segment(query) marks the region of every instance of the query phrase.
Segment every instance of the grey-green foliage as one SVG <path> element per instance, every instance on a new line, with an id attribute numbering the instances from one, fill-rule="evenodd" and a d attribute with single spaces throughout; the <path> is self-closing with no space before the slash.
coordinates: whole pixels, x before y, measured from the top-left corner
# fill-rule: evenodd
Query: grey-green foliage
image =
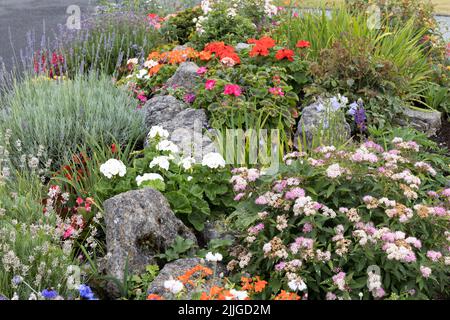
<path id="1" fill-rule="evenodd" d="M 71 156 L 76 150 L 78 145 L 82 145 L 91 137 L 102 138 L 106 145 L 112 141 L 122 144 L 132 140 L 139 139 L 145 132 L 143 128 L 143 118 L 140 114 L 132 97 L 125 91 L 116 87 L 108 76 L 90 74 L 86 76 L 78 76 L 73 80 L 58 81 L 39 78 L 29 78 L 19 83 L 15 83 L 12 91 L 5 95 L 1 102 L 3 108 L 0 118 L 0 129 L 2 133 L 11 128 L 11 144 L 20 139 L 22 143 L 22 150 L 10 155 L 11 160 L 17 159 L 23 154 L 35 154 L 40 145 L 45 146 L 47 153 L 47 158 L 53 159 L 53 167 L 60 165 L 63 159 Z"/>

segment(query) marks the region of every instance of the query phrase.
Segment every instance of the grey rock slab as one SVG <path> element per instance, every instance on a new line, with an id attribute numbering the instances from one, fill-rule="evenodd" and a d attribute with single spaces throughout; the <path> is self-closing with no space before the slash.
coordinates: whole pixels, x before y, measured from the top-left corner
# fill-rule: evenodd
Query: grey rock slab
<path id="1" fill-rule="evenodd" d="M 171 210 L 168 202 L 160 192 L 150 188 L 144 188 L 123 193 L 113 197 L 104 202 L 106 233 L 106 242 L 108 253 L 108 258 L 106 264 L 107 273 L 118 279 L 123 279 L 125 267 L 128 258 L 129 273 L 143 273 L 147 265 L 155 263 L 154 255 L 165 252 L 173 242 L 177 236 L 197 242 L 195 235 L 175 215 Z"/>

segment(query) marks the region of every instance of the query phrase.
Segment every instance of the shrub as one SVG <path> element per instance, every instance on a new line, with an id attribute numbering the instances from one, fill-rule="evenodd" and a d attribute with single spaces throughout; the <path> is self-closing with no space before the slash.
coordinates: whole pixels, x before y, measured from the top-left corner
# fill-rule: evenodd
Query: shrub
<path id="1" fill-rule="evenodd" d="M 70 156 L 77 151 L 77 145 L 83 144 L 90 136 L 104 137 L 106 143 L 110 144 L 114 138 L 119 144 L 140 137 L 144 134 L 143 125 L 143 118 L 135 109 L 133 99 L 124 91 L 118 90 L 108 77 L 103 75 L 99 76 L 92 74 L 88 76 L 77 76 L 74 80 L 62 81 L 56 81 L 43 78 L 28 78 L 19 83 L 15 83 L 13 90 L 3 97 L 3 103 L 4 107 L 0 126 L 3 132 L 10 128 L 10 140 L 14 142 L 19 141 L 22 148 L 14 150 L 17 160 L 23 154 L 35 154 L 39 148 L 45 147 L 47 156 L 53 160 L 54 168 L 59 168 L 64 158 Z"/>
<path id="2" fill-rule="evenodd" d="M 196 27 L 196 31 L 191 40 L 194 43 L 199 47 L 202 47 L 206 44 L 213 41 L 223 41 L 232 44 L 236 44 L 256 35 L 257 31 L 256 26 L 249 17 L 241 15 L 237 7 L 233 7 L 233 3 L 228 3 L 224 1 L 218 1 L 209 5 L 207 10 L 204 10 L 203 15 L 198 18 Z"/>
<path id="3" fill-rule="evenodd" d="M 252 273 L 257 270 L 261 276 L 270 280 L 266 296 L 281 289 L 297 291 L 307 291 L 310 299 L 360 299 L 360 292 L 364 299 L 383 298 L 387 295 L 408 293 L 411 299 L 424 299 L 448 296 L 449 233 L 448 228 L 450 189 L 445 189 L 446 179 L 426 161 L 428 155 L 421 153 L 416 142 L 395 138 L 391 141 L 385 141 L 387 149 L 369 140 L 358 146 L 337 150 L 333 147 L 319 147 L 311 157 L 301 153 L 286 155 L 286 165 L 278 174 L 250 183 L 248 168 L 235 169 L 233 179 L 235 190 L 241 193 L 241 205 L 233 216 L 237 219 L 234 224 L 244 229 L 242 245 L 232 248 L 231 255 L 235 257 L 228 265 L 228 269 Z"/>
<path id="4" fill-rule="evenodd" d="M 197 20 L 201 16 L 202 12 L 201 8 L 197 7 L 193 7 L 180 12 L 173 16 L 167 19 L 163 26 L 161 30 L 164 35 L 169 42 L 176 42 L 180 44 L 184 44 L 188 42 L 190 37 L 195 30 L 196 23 L 193 21 Z"/>

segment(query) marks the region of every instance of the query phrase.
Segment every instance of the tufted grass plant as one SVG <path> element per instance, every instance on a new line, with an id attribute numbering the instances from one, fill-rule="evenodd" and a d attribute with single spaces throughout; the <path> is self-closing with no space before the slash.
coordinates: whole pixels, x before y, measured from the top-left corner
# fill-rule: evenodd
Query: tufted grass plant
<path id="1" fill-rule="evenodd" d="M 93 74 L 76 76 L 74 80 L 51 80 L 42 77 L 36 78 L 27 77 L 24 81 L 14 83 L 11 90 L 1 97 L 0 132 L 10 131 L 11 145 L 20 139 L 21 145 L 20 150 L 11 148 L 9 157 L 13 160 L 18 159 L 23 155 L 35 154 L 39 146 L 43 146 L 46 154 L 53 162 L 52 168 L 58 169 L 64 159 L 73 155 L 77 150 L 78 146 L 84 144 L 89 136 L 105 137 L 105 144 L 111 144 L 113 140 L 120 144 L 126 143 L 131 140 L 139 140 L 145 133 L 143 119 L 132 97 L 124 90 L 117 88 L 107 75 L 98 75 Z M 17 167 L 17 163 L 13 163 L 13 167 Z"/>

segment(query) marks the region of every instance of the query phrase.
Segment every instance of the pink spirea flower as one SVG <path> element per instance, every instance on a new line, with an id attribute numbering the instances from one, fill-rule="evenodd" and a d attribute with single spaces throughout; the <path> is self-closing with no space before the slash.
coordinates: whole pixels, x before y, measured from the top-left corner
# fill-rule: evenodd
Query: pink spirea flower
<path id="1" fill-rule="evenodd" d="M 305 223 L 302 230 L 304 233 L 308 233 L 312 231 L 313 227 L 312 224 L 308 223 Z"/>
<path id="2" fill-rule="evenodd" d="M 280 271 L 284 270 L 285 266 L 286 268 L 286 264 L 285 262 L 281 262 L 275 265 L 275 269 L 276 271 Z"/>
<path id="3" fill-rule="evenodd" d="M 245 195 L 245 193 L 241 193 L 237 194 L 234 198 L 234 201 L 240 201 Z"/>
<path id="4" fill-rule="evenodd" d="M 216 83 L 216 80 L 210 79 L 211 80 L 207 80 L 205 84 L 205 89 L 207 90 L 211 90 L 215 87 Z"/>
<path id="5" fill-rule="evenodd" d="M 441 216 L 441 217 L 446 215 L 447 214 L 447 210 L 445 208 L 441 207 L 433 207 L 434 214 L 437 216 Z"/>
<path id="6" fill-rule="evenodd" d="M 441 252 L 429 250 L 426 255 L 428 258 L 434 262 L 438 261 L 442 256 L 442 253 Z"/>
<path id="7" fill-rule="evenodd" d="M 232 95 L 236 96 L 236 97 L 241 95 L 242 93 L 242 91 L 239 85 L 230 84 L 226 84 L 228 85 L 225 85 L 224 92 L 222 92 L 226 95 Z"/>
<path id="8" fill-rule="evenodd" d="M 422 266 L 420 266 L 420 271 L 423 277 L 426 278 L 430 277 L 430 276 L 432 272 L 431 268 Z"/>
<path id="9" fill-rule="evenodd" d="M 450 197 L 450 188 L 446 188 L 448 189 L 445 189 L 441 192 L 442 196 L 449 197 Z"/>
<path id="10" fill-rule="evenodd" d="M 199 67 L 201 68 L 197 69 L 196 73 L 199 75 L 203 75 L 204 74 L 209 70 L 205 67 Z"/>
<path id="11" fill-rule="evenodd" d="M 301 188 L 297 187 L 290 190 L 291 191 L 286 192 L 285 197 L 286 200 L 294 200 L 300 197 L 304 197 L 305 195 L 305 191 Z"/>
<path id="12" fill-rule="evenodd" d="M 255 204 L 260 205 L 264 205 L 268 203 L 268 201 L 266 197 L 264 196 L 260 196 L 255 200 Z"/>

